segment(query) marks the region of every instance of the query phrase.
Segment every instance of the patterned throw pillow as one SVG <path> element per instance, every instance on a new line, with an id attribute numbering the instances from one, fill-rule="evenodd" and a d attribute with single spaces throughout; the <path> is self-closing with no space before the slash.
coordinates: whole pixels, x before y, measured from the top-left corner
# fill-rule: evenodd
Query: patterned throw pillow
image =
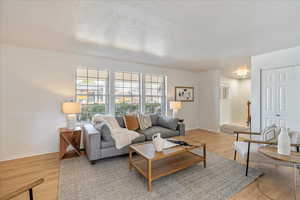
<path id="1" fill-rule="evenodd" d="M 123 117 L 125 124 L 126 128 L 129 130 L 135 131 L 136 130 L 140 127 L 139 126 L 138 120 L 136 115 L 124 115 Z"/>
<path id="2" fill-rule="evenodd" d="M 276 125 L 271 125 L 273 126 L 266 127 L 262 133 L 263 139 L 263 141 L 270 141 L 276 139 L 277 135 L 276 137 L 276 127 L 277 129 Z"/>
<path id="3" fill-rule="evenodd" d="M 147 129 L 148 128 L 152 127 L 152 123 L 150 115 L 140 114 L 136 115 L 138 116 L 138 120 L 140 129 L 143 130 Z"/>

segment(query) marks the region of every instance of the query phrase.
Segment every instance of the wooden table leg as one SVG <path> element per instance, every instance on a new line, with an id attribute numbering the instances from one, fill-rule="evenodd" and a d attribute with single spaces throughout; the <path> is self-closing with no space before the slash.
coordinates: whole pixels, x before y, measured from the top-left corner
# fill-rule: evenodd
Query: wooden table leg
<path id="1" fill-rule="evenodd" d="M 132 161 L 132 151 L 129 147 L 129 170 L 132 170 L 132 163 L 131 165 Z"/>
<path id="2" fill-rule="evenodd" d="M 67 151 L 66 150 L 69 144 L 64 140 L 64 137 L 63 139 L 61 135 L 60 138 L 61 136 L 60 143 L 60 151 L 59 155 L 60 159 L 62 159 L 66 153 Z"/>
<path id="3" fill-rule="evenodd" d="M 206 144 L 204 144 L 203 147 L 203 155 L 204 159 L 203 164 L 204 164 L 204 168 L 206 168 Z"/>
<path id="4" fill-rule="evenodd" d="M 151 160 L 148 160 L 148 191 L 151 192 L 152 190 L 152 165 Z"/>

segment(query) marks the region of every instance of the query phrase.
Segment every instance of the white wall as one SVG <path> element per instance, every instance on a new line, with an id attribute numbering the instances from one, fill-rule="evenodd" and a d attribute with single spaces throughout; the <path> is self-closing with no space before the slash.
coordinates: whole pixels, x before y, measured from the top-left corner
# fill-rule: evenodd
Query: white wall
<path id="1" fill-rule="evenodd" d="M 225 85 L 229 87 L 229 95 L 228 99 L 220 99 L 220 124 L 229 123 L 234 123 L 239 124 L 246 125 L 247 115 L 247 101 L 250 100 L 251 88 L 251 80 L 249 79 L 245 79 L 241 80 L 229 78 L 222 76 L 221 77 L 221 84 Z"/>
<path id="2" fill-rule="evenodd" d="M 276 51 L 265 54 L 254 56 L 251 59 L 252 73 L 251 71 L 252 77 L 252 94 L 251 92 L 252 106 L 251 112 L 252 118 L 252 131 L 260 131 L 261 127 L 261 114 L 260 110 L 261 100 L 260 90 L 261 84 L 261 80 L 260 78 L 262 69 L 267 69 L 283 67 L 299 65 L 300 63 L 300 47 L 291 48 L 277 51 Z"/>
<path id="3" fill-rule="evenodd" d="M 219 111 L 220 113 L 219 104 L 219 95 L 220 75 L 220 71 L 216 70 L 214 71 L 209 71 L 201 73 L 198 75 L 199 83 L 199 95 L 197 95 L 197 98 L 199 98 L 199 110 L 195 111 L 199 113 L 197 117 L 200 121 L 200 128 L 213 131 L 219 131 Z"/>
<path id="4" fill-rule="evenodd" d="M 246 125 L 247 117 L 247 101 L 251 100 L 250 99 L 251 89 L 251 81 L 250 79 L 246 79 L 244 80 L 237 80 L 236 84 L 234 84 L 232 90 L 233 90 L 232 95 L 232 100 L 231 104 L 232 112 L 232 122 L 235 123 L 242 124 Z"/>
<path id="5" fill-rule="evenodd" d="M 3 82 L 4 82 L 3 67 L 2 68 L 3 64 L 3 49 L 1 45 L 0 46 L 0 159 L 1 161 L 2 152 L 4 152 L 4 136 L 3 138 L 4 130 L 4 126 L 3 121 L 2 119 L 4 118 L 3 105 L 2 91 L 4 91 Z"/>
<path id="6" fill-rule="evenodd" d="M 141 64 L 124 62 L 96 57 L 78 55 L 39 49 L 33 49 L 7 45 L 2 45 L 1 70 L 1 77 L 0 105 L 1 113 L 0 117 L 1 127 L 0 160 L 5 160 L 45 153 L 58 151 L 58 128 L 65 126 L 65 120 L 64 116 L 60 111 L 60 103 L 67 97 L 72 97 L 74 94 L 74 75 L 76 67 L 81 66 L 87 66 L 104 68 L 112 70 L 144 72 L 164 74 L 168 76 L 168 100 L 174 99 L 174 86 L 195 86 L 195 103 L 183 103 L 183 109 L 179 111 L 178 116 L 184 118 L 188 129 L 201 128 L 217 130 L 218 126 L 218 104 L 216 97 L 218 93 L 218 72 L 215 71 L 211 72 L 197 73 L 185 71 L 162 68 Z"/>

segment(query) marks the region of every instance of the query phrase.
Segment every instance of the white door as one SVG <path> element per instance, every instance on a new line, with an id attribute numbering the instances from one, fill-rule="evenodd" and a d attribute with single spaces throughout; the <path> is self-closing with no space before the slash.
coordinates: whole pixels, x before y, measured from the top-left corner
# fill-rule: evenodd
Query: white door
<path id="1" fill-rule="evenodd" d="M 262 129 L 273 124 L 277 124 L 277 120 L 276 103 L 277 105 L 276 98 L 276 83 L 277 75 L 276 77 L 277 72 L 274 70 L 265 70 L 267 71 L 262 71 L 262 87 L 261 91 L 262 103 L 262 118 L 261 116 L 262 122 Z"/>
<path id="2" fill-rule="evenodd" d="M 300 67 L 288 67 L 284 68 L 269 70 L 262 70 L 262 84 L 261 93 L 262 99 L 262 114 L 261 119 L 262 129 L 273 124 L 275 124 L 280 127 L 290 128 L 293 130 L 300 130 Z"/>
<path id="3" fill-rule="evenodd" d="M 288 84 L 287 97 L 288 95 L 287 102 L 287 118 L 288 116 L 287 123 L 287 127 L 295 131 L 300 131 L 300 66 L 299 66 L 291 68 L 291 69 L 288 76 Z"/>

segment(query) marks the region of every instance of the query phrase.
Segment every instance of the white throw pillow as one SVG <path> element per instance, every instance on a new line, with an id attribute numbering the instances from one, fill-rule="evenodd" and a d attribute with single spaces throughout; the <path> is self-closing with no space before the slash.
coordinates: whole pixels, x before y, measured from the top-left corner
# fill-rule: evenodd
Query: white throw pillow
<path id="1" fill-rule="evenodd" d="M 152 127 L 152 124 L 150 115 L 140 114 L 137 115 L 139 124 L 141 130 L 144 130 L 148 128 Z"/>
<path id="2" fill-rule="evenodd" d="M 115 117 L 114 117 L 110 115 L 95 114 L 93 117 L 92 123 L 93 122 L 95 124 L 99 123 L 106 122 L 109 127 L 110 125 L 110 128 L 114 129 L 121 128 L 118 122 Z"/>
<path id="3" fill-rule="evenodd" d="M 103 122 L 104 121 L 103 117 L 106 115 L 99 114 L 95 114 L 92 118 L 92 123 L 96 124 L 99 123 Z"/>
<path id="4" fill-rule="evenodd" d="M 104 119 L 106 121 L 110 127 L 110 128 L 114 129 L 118 129 L 121 128 L 118 122 L 115 117 L 111 116 L 105 116 Z"/>

